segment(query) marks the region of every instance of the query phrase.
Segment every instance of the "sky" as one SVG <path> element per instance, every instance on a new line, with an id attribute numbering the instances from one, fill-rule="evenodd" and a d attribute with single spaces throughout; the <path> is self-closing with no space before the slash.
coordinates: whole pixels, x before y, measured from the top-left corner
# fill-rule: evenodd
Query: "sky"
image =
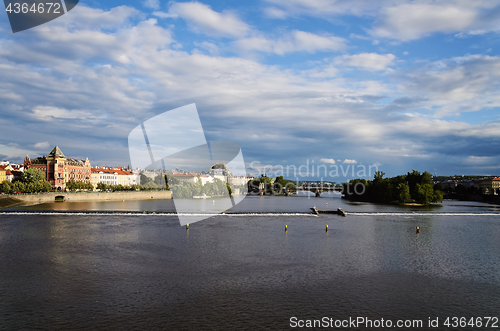
<path id="1" fill-rule="evenodd" d="M 127 166 L 130 162 L 127 137 L 137 125 L 168 110 L 196 103 L 207 141 L 231 141 L 240 145 L 249 173 L 259 172 L 266 165 L 266 173 L 273 174 L 282 169 L 309 165 L 307 178 L 340 181 L 350 178 L 372 176 L 358 171 L 371 165 L 393 177 L 415 169 L 439 175 L 500 175 L 500 55 L 500 2 L 496 0 L 398 1 L 342 0 L 170 1 L 106 1 L 84 0 L 64 16 L 34 28 L 13 34 L 6 13 L 0 15 L 0 158 L 21 163 L 26 154 L 32 158 L 47 154 L 57 144 L 68 157 L 90 159 L 92 165 Z M 323 165 L 329 170 L 319 175 L 311 173 L 311 165 Z"/>

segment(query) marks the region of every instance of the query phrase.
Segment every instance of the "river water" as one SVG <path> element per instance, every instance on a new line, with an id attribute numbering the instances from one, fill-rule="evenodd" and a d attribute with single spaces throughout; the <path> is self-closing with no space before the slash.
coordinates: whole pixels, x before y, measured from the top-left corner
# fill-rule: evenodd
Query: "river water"
<path id="1" fill-rule="evenodd" d="M 231 211 L 236 214 L 220 215 L 190 225 L 189 231 L 180 226 L 176 215 L 87 214 L 91 210 L 124 211 L 174 211 L 172 201 L 150 201 L 81 203 L 58 203 L 11 209 L 0 216 L 0 330 L 36 329 L 65 330 L 79 329 L 124 330 L 132 329 L 165 330 L 228 330 L 289 329 L 292 317 L 302 320 L 317 320 L 326 317 L 338 320 L 361 317 L 377 320 L 423 320 L 423 329 L 427 329 L 428 320 L 439 318 L 439 329 L 477 329 L 477 327 L 447 328 L 443 324 L 448 317 L 500 317 L 500 206 L 471 202 L 445 201 L 441 207 L 404 207 L 347 202 L 333 194 L 320 198 L 296 197 L 248 197 Z M 315 205 L 320 209 L 335 209 L 340 206 L 350 214 L 345 218 L 334 215 L 311 216 L 308 209 Z M 80 210 L 80 214 L 15 214 L 15 211 Z M 202 212 L 209 201 L 197 201 L 193 209 Z"/>

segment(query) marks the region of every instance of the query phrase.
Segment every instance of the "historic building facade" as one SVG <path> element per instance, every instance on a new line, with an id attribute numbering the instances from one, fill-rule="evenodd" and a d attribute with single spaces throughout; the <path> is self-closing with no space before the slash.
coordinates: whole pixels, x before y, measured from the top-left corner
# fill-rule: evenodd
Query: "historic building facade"
<path id="1" fill-rule="evenodd" d="M 66 184 L 69 180 L 82 181 L 90 181 L 91 177 L 91 166 L 88 157 L 86 160 L 82 160 L 67 158 L 56 145 L 54 148 L 47 156 L 39 157 L 35 159 L 31 159 L 27 155 L 24 161 L 24 169 L 37 169 L 45 174 L 47 181 L 51 183 L 53 189 L 60 191 L 66 189 Z"/>

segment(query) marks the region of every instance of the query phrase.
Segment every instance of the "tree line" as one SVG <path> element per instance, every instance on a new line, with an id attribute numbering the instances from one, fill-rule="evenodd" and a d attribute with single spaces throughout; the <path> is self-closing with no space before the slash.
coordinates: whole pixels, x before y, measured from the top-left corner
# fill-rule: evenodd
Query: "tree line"
<path id="1" fill-rule="evenodd" d="M 404 175 L 400 175 L 395 177 L 383 178 L 385 173 L 378 171 L 376 172 L 373 180 L 356 179 L 344 184 L 343 191 L 344 197 L 351 200 L 370 202 L 389 203 L 397 202 L 402 204 L 412 202 L 425 205 L 432 203 L 440 203 L 443 199 L 442 185 L 434 185 L 431 174 L 427 171 L 421 174 L 419 171 L 414 170 Z"/>
<path id="2" fill-rule="evenodd" d="M 203 185 L 202 181 L 199 175 L 196 182 L 188 182 L 180 181 L 175 178 L 170 177 L 169 179 L 167 175 L 165 175 L 165 181 L 168 189 L 172 190 L 173 198 L 184 199 L 192 198 L 194 196 L 201 196 L 204 194 L 208 196 L 215 196 L 219 197 L 232 195 L 232 191 L 231 187 L 228 183 L 216 178 L 213 182 L 208 182 Z"/>
<path id="3" fill-rule="evenodd" d="M 26 169 L 23 173 L 20 178 L 16 178 L 12 183 L 8 181 L 3 181 L 0 185 L 0 192 L 9 193 L 16 193 L 20 192 L 25 193 L 31 193 L 48 192 L 52 191 L 52 185 L 46 181 L 44 173 L 36 169 Z"/>
<path id="4" fill-rule="evenodd" d="M 0 185 L 0 192 L 7 193 L 32 193 L 49 192 L 53 191 L 52 185 L 45 179 L 45 174 L 39 170 L 34 168 L 29 169 L 25 169 L 20 178 L 13 179 L 13 182 L 3 181 Z M 166 177 L 158 176 L 153 180 L 147 176 L 141 175 L 141 179 L 144 179 L 145 185 L 134 185 L 128 186 L 120 184 L 116 185 L 111 185 L 100 182 L 96 185 L 96 189 L 102 191 L 127 191 L 146 190 L 165 189 Z M 90 181 L 78 181 L 71 179 L 66 184 L 66 189 L 70 191 L 93 191 L 94 187 Z"/>
<path id="5" fill-rule="evenodd" d="M 278 176 L 274 179 L 263 174 L 262 173 L 261 177 L 255 178 L 248 181 L 248 192 L 258 193 L 262 190 L 267 194 L 285 194 L 290 191 L 296 191 L 296 185 L 292 181 L 284 179 L 284 176 Z"/>

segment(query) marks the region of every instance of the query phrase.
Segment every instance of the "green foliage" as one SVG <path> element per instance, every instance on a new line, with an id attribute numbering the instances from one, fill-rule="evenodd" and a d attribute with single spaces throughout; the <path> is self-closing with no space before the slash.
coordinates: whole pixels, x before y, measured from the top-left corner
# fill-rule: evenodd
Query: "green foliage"
<path id="1" fill-rule="evenodd" d="M 7 181 L 3 181 L 0 185 L 0 192 L 8 193 L 12 192 L 12 185 L 11 183 Z"/>
<path id="2" fill-rule="evenodd" d="M 422 204 L 427 205 L 431 203 L 440 203 L 443 199 L 443 194 L 439 186 L 434 187 L 432 183 L 432 178 L 431 174 L 427 172 L 421 173 L 415 170 L 406 174 L 390 178 L 382 178 L 385 174 L 380 171 L 376 171 L 373 181 L 367 181 L 363 179 L 355 179 L 344 185 L 343 192 L 346 198 L 355 200 L 385 203 L 390 203 L 394 202 L 405 203 L 413 201 Z"/>
<path id="3" fill-rule="evenodd" d="M 165 186 L 166 190 L 170 190 L 170 187 L 168 177 L 166 173 L 164 176 Z"/>
<path id="4" fill-rule="evenodd" d="M 13 183 L 12 188 L 12 192 L 26 192 L 26 184 L 21 181 L 17 181 Z"/>
<path id="5" fill-rule="evenodd" d="M 96 185 L 96 189 L 102 191 L 107 191 L 110 187 L 110 186 L 102 182 L 100 182 Z"/>
<path id="6" fill-rule="evenodd" d="M 76 181 L 72 179 L 73 180 L 69 180 L 66 184 L 66 188 L 71 191 L 83 190 L 87 190 L 92 191 L 93 189 L 93 185 L 88 181 Z"/>
<path id="7" fill-rule="evenodd" d="M 159 187 L 153 182 L 155 181 L 150 180 L 148 181 L 144 184 L 142 186 L 146 188 L 152 189 L 156 189 Z M 141 182 L 142 184 L 142 181 Z"/>
<path id="8" fill-rule="evenodd" d="M 165 176 L 158 175 L 154 178 L 154 182 L 158 188 L 165 188 L 166 184 L 165 186 L 166 181 L 164 180 L 166 180 Z"/>
<path id="9" fill-rule="evenodd" d="M 44 173 L 34 168 L 30 168 L 32 169 L 28 169 L 24 170 L 20 180 L 24 183 L 26 184 L 38 182 L 42 182 L 46 179 Z"/>
<path id="10" fill-rule="evenodd" d="M 296 186 L 289 180 L 285 180 L 283 176 L 278 176 L 274 181 L 272 188 L 273 193 L 282 194 L 290 190 L 296 191 Z"/>
<path id="11" fill-rule="evenodd" d="M 398 190 L 398 201 L 401 203 L 405 203 L 411 200 L 411 198 L 409 186 L 407 182 L 403 182 L 405 183 L 400 183 L 397 188 Z"/>
<path id="12" fill-rule="evenodd" d="M 265 193 L 270 193 L 274 192 L 273 182 L 274 182 L 273 178 L 268 177 L 264 175 L 261 175 L 261 177 L 253 179 L 248 182 L 248 191 L 251 192 L 256 192 L 254 193 L 260 192 L 260 184 L 264 184 L 264 189 L 263 189 Z M 281 177 L 282 179 L 282 176 L 277 177 Z"/>
<path id="13" fill-rule="evenodd" d="M 53 189 L 49 182 L 45 181 L 45 177 L 44 173 L 36 169 L 32 168 L 33 169 L 26 169 L 23 173 L 20 179 L 17 180 L 12 183 L 5 181 L 0 185 L 0 191 L 8 193 L 22 192 L 23 193 L 30 193 L 49 192 Z"/>
<path id="14" fill-rule="evenodd" d="M 119 191 L 132 191 L 141 190 L 145 190 L 148 189 L 139 185 L 125 186 L 121 184 L 115 185 L 108 185 L 104 183 L 100 182 L 96 185 L 96 189 L 104 192 L 105 191 L 114 191 L 112 192 Z"/>
<path id="15" fill-rule="evenodd" d="M 181 182 L 175 185 L 172 185 L 171 189 L 173 193 L 174 198 L 186 199 L 191 198 L 194 196 L 199 196 L 204 193 L 208 196 L 228 196 L 232 191 L 228 183 L 225 182 L 218 179 L 214 179 L 214 182 L 203 185 L 199 177 L 196 183 L 190 182 Z"/>

